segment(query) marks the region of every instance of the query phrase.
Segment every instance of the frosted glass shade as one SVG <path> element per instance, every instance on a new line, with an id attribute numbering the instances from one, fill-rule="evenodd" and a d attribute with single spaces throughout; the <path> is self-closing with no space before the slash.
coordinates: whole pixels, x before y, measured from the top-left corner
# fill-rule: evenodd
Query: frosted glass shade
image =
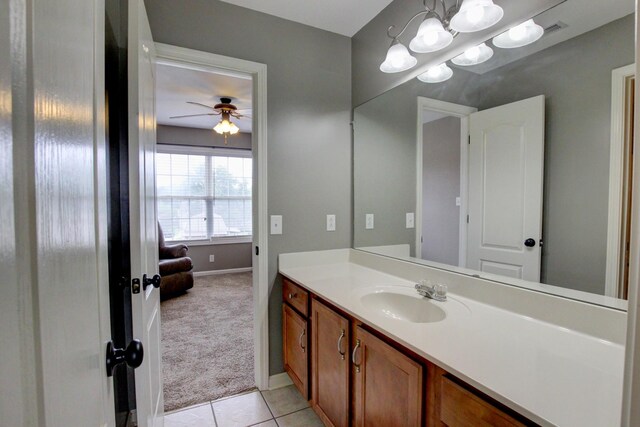
<path id="1" fill-rule="evenodd" d="M 436 66 L 430 68 L 425 72 L 416 77 L 421 81 L 427 83 L 437 83 L 445 81 L 451 78 L 454 72 L 448 67 L 446 63 L 443 63 Z"/>
<path id="2" fill-rule="evenodd" d="M 492 0 L 464 0 L 459 10 L 452 18 L 450 24 L 451 29 L 455 31 L 464 33 L 469 32 L 481 31 L 492 26 L 501 20 L 504 14 L 503 9 L 499 6 L 494 4 Z"/>
<path id="3" fill-rule="evenodd" d="M 494 52 L 491 48 L 484 43 L 479 45 L 468 49 L 463 53 L 453 58 L 452 61 L 455 64 L 461 66 L 469 66 L 476 65 L 482 63 L 486 61 L 492 57 Z"/>
<path id="4" fill-rule="evenodd" d="M 236 125 L 227 118 L 225 117 L 212 129 L 219 134 L 223 134 L 227 133 L 232 135 L 238 133 L 239 129 Z"/>
<path id="5" fill-rule="evenodd" d="M 402 44 L 395 40 L 389 48 L 384 62 L 380 66 L 380 71 L 387 73 L 395 73 L 407 70 L 415 66 L 417 62 L 417 59 L 411 55 L 406 47 Z"/>
<path id="6" fill-rule="evenodd" d="M 447 47 L 453 40 L 453 35 L 449 32 L 445 30 L 440 20 L 434 17 L 431 17 L 424 20 L 421 24 L 415 37 L 411 41 L 409 47 L 413 52 L 422 53 L 433 52 Z"/>
<path id="7" fill-rule="evenodd" d="M 493 43 L 496 47 L 503 48 L 518 48 L 533 43 L 542 37 L 544 30 L 541 26 L 537 24 L 531 19 L 493 38 Z"/>

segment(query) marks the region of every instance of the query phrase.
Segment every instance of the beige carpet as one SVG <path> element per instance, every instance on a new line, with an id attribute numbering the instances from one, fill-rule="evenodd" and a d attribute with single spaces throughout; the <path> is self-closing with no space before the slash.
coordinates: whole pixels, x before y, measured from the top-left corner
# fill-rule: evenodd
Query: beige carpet
<path id="1" fill-rule="evenodd" d="M 161 309 L 163 352 L 164 396 L 165 412 L 231 395 L 254 388 L 252 278 L 251 272 L 200 277 L 196 278 L 194 287 L 184 295 L 162 302 Z"/>

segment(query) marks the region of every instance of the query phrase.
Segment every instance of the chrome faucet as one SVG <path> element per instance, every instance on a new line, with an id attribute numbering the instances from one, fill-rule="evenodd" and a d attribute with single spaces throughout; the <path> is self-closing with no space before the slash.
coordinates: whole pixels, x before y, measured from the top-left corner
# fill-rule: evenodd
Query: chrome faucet
<path id="1" fill-rule="evenodd" d="M 447 285 L 443 284 L 428 284 L 431 283 L 423 279 L 420 283 L 416 284 L 415 288 L 419 294 L 425 297 L 438 301 L 443 302 L 447 300 L 447 295 L 446 297 L 447 289 Z"/>

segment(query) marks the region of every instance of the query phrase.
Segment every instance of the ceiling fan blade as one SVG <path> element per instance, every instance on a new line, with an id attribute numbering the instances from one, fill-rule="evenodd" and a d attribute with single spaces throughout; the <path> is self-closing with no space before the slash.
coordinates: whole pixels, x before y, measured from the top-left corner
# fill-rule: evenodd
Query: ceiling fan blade
<path id="1" fill-rule="evenodd" d="M 215 113 L 205 113 L 203 114 L 197 114 L 185 115 L 173 116 L 169 117 L 170 119 L 183 118 L 191 117 L 204 116 L 208 116 L 219 115 Z"/>
<path id="2" fill-rule="evenodd" d="M 216 109 L 212 107 L 201 103 L 189 101 L 187 101 L 187 103 L 195 105 L 197 105 L 205 107 L 209 109 L 215 110 Z"/>
<path id="3" fill-rule="evenodd" d="M 237 109 L 236 112 L 249 111 L 249 112 L 252 111 L 252 108 L 246 108 L 244 109 Z"/>
<path id="4" fill-rule="evenodd" d="M 243 114 L 232 114 L 232 116 L 239 119 L 242 118 L 251 118 L 251 116 Z"/>

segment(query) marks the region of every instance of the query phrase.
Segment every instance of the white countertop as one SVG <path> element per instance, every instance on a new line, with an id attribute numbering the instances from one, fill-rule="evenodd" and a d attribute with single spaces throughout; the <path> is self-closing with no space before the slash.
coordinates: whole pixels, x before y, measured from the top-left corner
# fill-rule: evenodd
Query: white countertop
<path id="1" fill-rule="evenodd" d="M 444 320 L 432 323 L 415 323 L 397 319 L 362 304 L 361 297 L 372 292 L 389 291 L 420 298 L 413 288 L 415 283 L 347 261 L 334 262 L 329 256 L 326 263 L 297 266 L 295 262 L 281 263 L 280 273 L 424 357 L 522 414 L 543 425 L 572 426 L 619 426 L 620 420 L 624 358 L 624 346 L 615 343 L 473 300 L 450 292 L 446 302 L 433 302 L 446 312 Z"/>

